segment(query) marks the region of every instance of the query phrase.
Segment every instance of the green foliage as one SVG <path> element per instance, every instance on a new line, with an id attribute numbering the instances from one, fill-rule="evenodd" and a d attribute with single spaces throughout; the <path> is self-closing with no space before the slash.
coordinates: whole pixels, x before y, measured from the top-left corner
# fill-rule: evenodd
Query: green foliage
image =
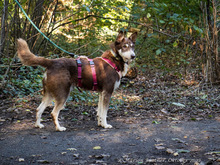
<path id="1" fill-rule="evenodd" d="M 99 94 L 96 92 L 87 91 L 81 90 L 83 91 L 78 90 L 75 86 L 71 92 L 70 97 L 68 98 L 69 100 L 74 102 L 75 106 L 77 106 L 77 104 L 81 105 L 81 104 L 89 106 L 97 106 L 98 104 L 99 98 Z M 123 95 L 121 99 L 120 99 L 117 97 L 113 97 L 111 98 L 110 109 L 120 109 L 117 107 L 124 104 L 126 98 Z M 87 115 L 87 112 L 84 112 L 83 115 Z"/>
<path id="2" fill-rule="evenodd" d="M 6 84 L 6 85 L 5 89 L 1 89 L 4 94 L 15 96 L 22 97 L 25 95 L 29 95 L 42 89 L 41 80 L 42 82 L 43 76 L 43 69 L 40 67 L 29 67 L 23 66 L 21 67 L 20 67 L 18 72 L 17 73 L 16 72 L 12 70 L 10 71 L 15 73 L 15 74 L 12 74 L 11 77 L 5 77 L 11 80 Z"/>
<path id="3" fill-rule="evenodd" d="M 155 69 L 162 69 L 164 73 L 173 72 L 181 78 L 186 72 L 187 68 L 191 68 L 201 70 L 201 57 L 197 55 L 200 54 L 198 40 L 204 37 L 204 27 L 206 27 L 202 21 L 202 15 L 200 5 L 200 1 L 194 0 L 189 1 L 169 0 L 132 0 L 124 1 L 95 0 L 91 1 L 87 0 L 79 0 L 75 1 L 69 0 L 65 1 L 45 1 L 41 4 L 37 4 L 37 0 L 29 1 L 22 0 L 20 3 L 31 18 L 36 22 L 38 17 L 42 20 L 37 25 L 43 33 L 45 33 L 51 40 L 64 49 L 79 55 L 85 55 L 91 58 L 101 55 L 103 51 L 109 48 L 108 46 L 115 38 L 120 29 L 128 32 L 139 31 L 138 39 L 136 43 L 137 65 L 143 71 L 148 68 Z M 14 60 L 13 64 L 18 62 L 12 57 L 15 53 L 15 38 L 22 37 L 28 40 L 30 47 L 33 52 L 45 57 L 54 58 L 68 56 L 47 42 L 42 36 L 38 35 L 22 13 L 18 9 L 14 1 L 10 1 L 8 8 L 11 17 L 7 21 L 9 29 L 6 40 L 8 47 L 2 54 L 7 54 L 0 61 L 3 66 L 7 66 Z M 37 91 L 40 89 L 39 85 L 42 78 L 42 69 L 34 67 L 24 67 L 10 68 L 10 74 L 4 76 L 7 71 L 7 67 L 2 68 L 0 78 L 8 82 L 3 90 L 4 93 L 12 95 L 23 95 Z M 93 96 L 89 93 L 80 93 L 74 90 L 73 95 L 76 95 L 75 100 L 83 101 L 86 96 L 89 103 L 93 104 Z M 3 2 L 0 2 L 0 9 L 3 10 L 4 6 Z M 35 13 L 36 9 L 43 9 L 41 13 Z"/>
<path id="4" fill-rule="evenodd" d="M 80 91 L 76 88 L 74 88 L 71 93 L 69 99 L 70 100 L 74 101 L 76 103 L 80 103 L 80 104 L 82 103 L 89 106 L 93 106 L 97 104 L 98 100 L 98 93 L 96 93 L 88 91 Z"/>

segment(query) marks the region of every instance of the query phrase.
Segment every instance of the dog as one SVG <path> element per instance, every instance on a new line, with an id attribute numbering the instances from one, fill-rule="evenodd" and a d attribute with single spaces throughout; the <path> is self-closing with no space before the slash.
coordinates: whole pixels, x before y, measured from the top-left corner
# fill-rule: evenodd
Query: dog
<path id="1" fill-rule="evenodd" d="M 42 57 L 35 56 L 29 49 L 28 45 L 26 41 L 21 38 L 17 40 L 17 52 L 18 56 L 23 64 L 29 66 L 37 66 L 39 65 L 46 68 L 43 80 L 43 88 L 44 94 L 41 103 L 37 109 L 35 127 L 43 128 L 44 126 L 41 122 L 41 116 L 45 109 L 51 102 L 53 100 L 55 101 L 55 105 L 51 113 L 51 115 L 57 131 L 64 131 L 67 129 L 59 125 L 58 116 L 60 112 L 64 107 L 64 105 L 68 97 L 72 87 L 77 86 L 79 81 L 78 76 L 79 72 L 79 68 L 77 65 L 77 60 L 73 58 L 67 58 L 49 59 Z M 119 31 L 116 39 L 110 46 L 111 49 L 104 52 L 101 57 L 97 57 L 92 60 L 94 65 L 96 77 L 97 84 L 96 85 L 96 91 L 99 92 L 99 100 L 98 104 L 97 113 L 98 126 L 105 128 L 112 128 L 112 126 L 107 123 L 107 113 L 111 96 L 114 91 L 119 87 L 121 78 L 126 75 L 130 63 L 134 60 L 136 56 L 134 50 L 137 36 L 137 32 L 133 33 L 130 37 L 126 37 L 126 32 Z M 87 90 L 92 90 L 94 85 L 93 84 L 93 74 L 89 63 L 87 57 L 80 57 L 81 67 L 81 88 Z"/>

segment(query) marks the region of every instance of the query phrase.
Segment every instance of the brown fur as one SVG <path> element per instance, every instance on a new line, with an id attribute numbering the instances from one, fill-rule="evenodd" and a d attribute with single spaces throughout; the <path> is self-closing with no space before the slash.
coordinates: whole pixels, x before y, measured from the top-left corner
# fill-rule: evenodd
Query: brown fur
<path id="1" fill-rule="evenodd" d="M 64 58 L 56 59 L 47 59 L 43 57 L 37 57 L 30 51 L 26 41 L 22 39 L 18 39 L 17 47 L 18 55 L 24 65 L 33 66 L 40 65 L 46 68 L 46 75 L 43 80 L 44 96 L 41 104 L 37 109 L 37 119 L 36 126 L 41 128 L 44 126 L 40 122 L 40 118 L 45 108 L 49 103 L 53 99 L 55 99 L 55 106 L 52 112 L 52 116 L 57 130 L 64 131 L 65 129 L 64 127 L 60 127 L 58 120 L 59 111 L 63 108 L 69 94 L 71 86 L 76 86 L 78 82 L 77 75 L 77 64 L 75 59 Z M 115 87 L 115 83 L 120 81 L 120 77 L 118 73 L 108 64 L 100 58 L 98 57 L 93 59 L 95 66 L 96 73 L 98 86 L 96 91 L 100 92 L 100 97 L 98 111 L 98 120 L 100 125 L 106 128 L 110 128 L 110 125 L 107 125 L 106 119 L 101 119 L 106 117 L 108 106 L 110 99 Z M 93 80 L 91 70 L 91 66 L 86 58 L 81 58 L 82 66 L 82 85 L 84 89 L 88 90 L 92 90 L 93 84 Z M 115 58 L 110 50 L 103 53 L 102 57 L 107 58 L 114 62 L 118 68 L 123 72 L 125 63 L 119 55 L 119 59 Z M 116 45 L 119 39 L 125 38 L 123 34 L 120 33 L 115 44 Z M 105 117 L 100 117 L 100 115 L 103 116 Z"/>
<path id="2" fill-rule="evenodd" d="M 31 53 L 26 42 L 22 39 L 18 39 L 18 56 L 21 60 L 24 65 L 33 66 L 40 65 L 46 68 L 47 77 L 46 81 L 44 78 L 44 86 L 48 86 L 46 88 L 53 93 L 55 93 L 51 91 L 60 91 L 60 84 L 64 85 L 68 90 L 73 83 L 76 87 L 78 81 L 77 76 L 77 67 L 76 60 L 68 58 L 52 59 L 47 59 L 43 57 L 38 57 Z M 119 81 L 119 77 L 117 73 L 105 62 L 101 58 L 96 58 L 92 60 L 94 60 L 95 66 L 97 77 L 98 87 L 98 91 L 102 91 L 104 87 L 104 89 L 109 92 L 113 92 L 113 86 L 115 81 Z M 86 58 L 81 58 L 82 66 L 82 84 L 84 89 L 91 90 L 93 86 L 93 82 L 90 65 Z M 102 56 L 111 60 L 123 71 L 123 61 L 116 61 L 110 51 L 106 51 Z M 64 94 L 59 93 L 60 96 Z M 65 94 L 66 96 L 66 91 Z"/>

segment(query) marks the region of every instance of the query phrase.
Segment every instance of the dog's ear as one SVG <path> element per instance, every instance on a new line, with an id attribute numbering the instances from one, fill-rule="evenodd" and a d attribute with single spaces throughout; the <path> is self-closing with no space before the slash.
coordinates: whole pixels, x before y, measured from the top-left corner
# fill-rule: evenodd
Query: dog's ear
<path id="1" fill-rule="evenodd" d="M 137 38 L 137 32 L 135 32 L 128 38 L 134 43 L 135 43 Z"/>
<path id="2" fill-rule="evenodd" d="M 116 39 L 117 44 L 118 43 L 121 43 L 125 37 L 126 33 L 122 31 L 120 31 Z"/>

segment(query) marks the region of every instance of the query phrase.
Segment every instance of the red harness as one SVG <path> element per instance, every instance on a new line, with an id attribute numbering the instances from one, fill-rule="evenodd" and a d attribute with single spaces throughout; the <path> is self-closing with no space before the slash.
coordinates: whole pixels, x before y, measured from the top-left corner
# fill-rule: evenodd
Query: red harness
<path id="1" fill-rule="evenodd" d="M 83 58 L 86 58 L 89 62 L 91 67 L 93 80 L 93 89 L 92 89 L 93 91 L 97 90 L 97 84 L 98 86 L 97 80 L 95 68 L 94 62 L 93 60 L 86 57 Z M 78 70 L 78 87 L 82 87 L 82 64 L 80 58 L 82 57 L 80 57 L 75 61 L 77 62 Z M 116 64 L 114 63 L 110 60 L 109 59 L 100 57 L 102 60 L 109 64 L 112 68 L 116 70 L 116 71 L 119 75 L 120 79 L 121 77 L 120 69 L 116 66 Z"/>
<path id="2" fill-rule="evenodd" d="M 97 80 L 95 68 L 94 61 L 91 59 L 87 58 L 87 59 L 89 62 L 91 67 L 93 80 L 93 89 L 92 89 L 93 91 L 97 90 L 97 84 L 98 86 L 97 81 Z M 80 57 L 75 61 L 77 61 L 78 71 L 78 87 L 82 87 L 82 81 L 81 83 L 82 79 L 82 64 L 80 58 L 82 57 Z"/>
<path id="3" fill-rule="evenodd" d="M 102 60 L 103 60 L 107 63 L 118 72 L 120 72 L 120 70 L 116 65 L 115 63 L 114 63 L 110 60 L 106 58 L 102 58 Z"/>

